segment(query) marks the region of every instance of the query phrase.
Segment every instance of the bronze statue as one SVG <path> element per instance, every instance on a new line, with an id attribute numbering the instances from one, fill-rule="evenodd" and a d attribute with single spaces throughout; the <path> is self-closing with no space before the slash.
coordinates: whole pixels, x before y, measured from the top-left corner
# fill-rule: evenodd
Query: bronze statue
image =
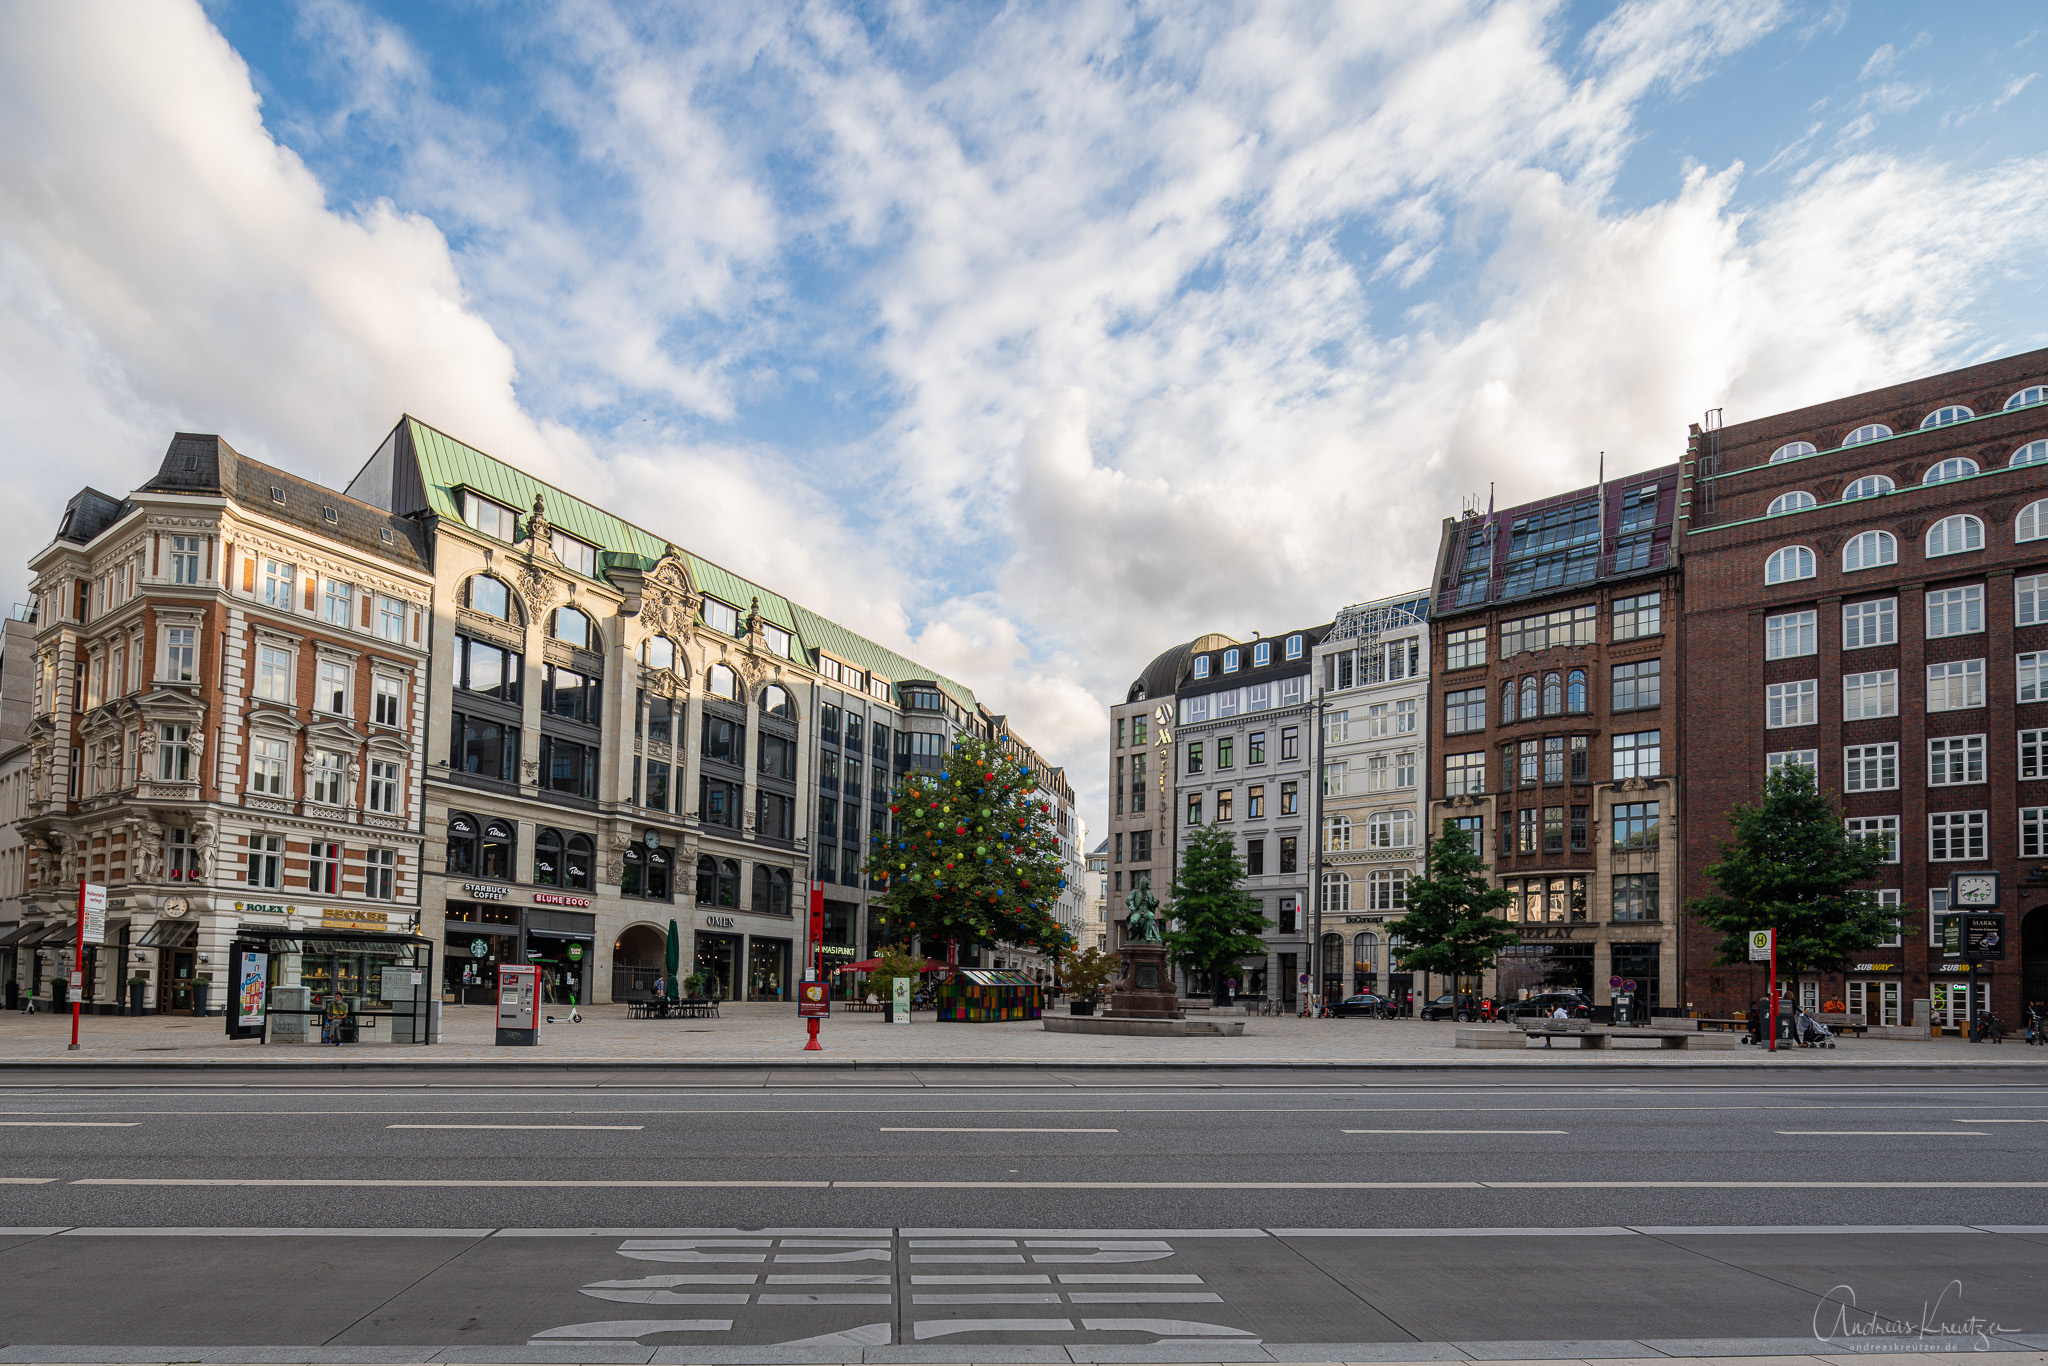
<path id="1" fill-rule="evenodd" d="M 1162 943 L 1159 917 L 1157 913 L 1158 903 L 1149 886 L 1149 879 L 1139 880 L 1125 900 L 1129 912 L 1126 921 L 1126 942 Z"/>

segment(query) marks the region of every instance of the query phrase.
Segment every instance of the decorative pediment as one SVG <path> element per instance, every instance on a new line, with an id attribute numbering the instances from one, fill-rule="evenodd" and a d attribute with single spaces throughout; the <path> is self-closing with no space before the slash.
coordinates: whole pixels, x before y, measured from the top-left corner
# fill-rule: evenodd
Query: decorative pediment
<path id="1" fill-rule="evenodd" d="M 314 722 L 304 728 L 310 744 L 330 749 L 348 751 L 358 747 L 364 738 L 346 722 L 334 719 L 327 719 Z"/>

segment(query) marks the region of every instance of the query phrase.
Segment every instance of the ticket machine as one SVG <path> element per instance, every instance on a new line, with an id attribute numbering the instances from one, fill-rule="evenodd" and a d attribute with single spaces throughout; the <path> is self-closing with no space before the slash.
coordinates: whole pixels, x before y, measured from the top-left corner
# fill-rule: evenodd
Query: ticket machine
<path id="1" fill-rule="evenodd" d="M 540 1008 L 539 969 L 536 965 L 500 964 L 495 1041 L 497 1045 L 536 1045 L 538 1041 Z"/>

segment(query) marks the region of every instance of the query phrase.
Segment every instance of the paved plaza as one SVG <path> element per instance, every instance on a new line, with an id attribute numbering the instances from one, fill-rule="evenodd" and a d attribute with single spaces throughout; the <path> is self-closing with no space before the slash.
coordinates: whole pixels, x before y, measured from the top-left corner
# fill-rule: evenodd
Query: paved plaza
<path id="1" fill-rule="evenodd" d="M 910 1064 L 1095 1065 L 1494 1065 L 1751 1066 L 1768 1057 L 1751 1048 L 1709 1052 L 1671 1052 L 1627 1043 L 1599 1053 L 1533 1043 L 1524 1052 L 1455 1049 L 1455 1024 L 1410 1021 L 1245 1016 L 1242 1037 L 1142 1038 L 1047 1033 L 1038 1021 L 979 1024 L 939 1023 L 922 1013 L 909 1025 L 890 1025 L 878 1013 L 839 1012 L 822 1025 L 822 1052 L 803 1052 L 804 1032 L 791 1004 L 725 1003 L 720 1019 L 634 1020 L 621 1005 L 584 1008 L 582 1024 L 566 1023 L 566 1008 L 555 1007 L 557 1023 L 543 1026 L 537 1048 L 493 1046 L 494 1018 L 488 1007 L 446 1007 L 442 1042 L 434 1046 L 265 1044 L 227 1038 L 221 1018 L 86 1016 L 78 1053 L 68 1052 L 69 1016 L 0 1014 L 0 1064 L 44 1061 L 346 1063 L 699 1064 L 757 1063 L 901 1066 Z M 1844 1038 L 1836 1049 L 1783 1049 L 1771 1061 L 1828 1066 L 1876 1062 L 1904 1066 L 2048 1065 L 2048 1057 L 2009 1039 L 2005 1045 L 1974 1045 L 1960 1039 L 1890 1040 Z"/>

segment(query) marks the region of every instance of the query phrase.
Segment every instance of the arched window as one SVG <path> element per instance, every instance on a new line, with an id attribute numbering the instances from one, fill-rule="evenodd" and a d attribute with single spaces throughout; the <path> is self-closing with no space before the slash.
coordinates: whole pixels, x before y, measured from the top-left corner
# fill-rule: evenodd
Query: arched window
<path id="1" fill-rule="evenodd" d="M 447 870 L 450 874 L 473 875 L 478 869 L 480 847 L 481 823 L 476 816 L 466 812 L 450 811 L 447 823 Z"/>
<path id="2" fill-rule="evenodd" d="M 707 855 L 698 860 L 696 898 L 698 904 L 737 908 L 740 880 L 738 862 L 730 859 L 715 859 Z"/>
<path id="3" fill-rule="evenodd" d="M 1815 506 L 1817 501 L 1813 494 L 1802 490 L 1795 490 L 1780 495 L 1771 502 L 1767 510 L 1767 515 L 1775 516 L 1806 509 Z"/>
<path id="4" fill-rule="evenodd" d="M 1327 994 L 1340 994 L 1342 990 L 1342 981 L 1344 942 L 1342 935 L 1335 933 L 1325 933 L 1321 939 L 1321 964 L 1323 979 L 1320 989 Z"/>
<path id="5" fill-rule="evenodd" d="M 579 833 L 568 836 L 565 849 L 562 884 L 565 888 L 587 890 L 592 887 L 594 860 L 594 842 L 589 835 Z"/>
<path id="6" fill-rule="evenodd" d="M 516 863 L 516 823 L 510 819 L 493 817 L 483 821 L 480 849 L 476 870 L 477 876 L 500 880 L 511 880 Z"/>
<path id="7" fill-rule="evenodd" d="M 1538 682 L 1536 676 L 1532 674 L 1524 677 L 1521 681 L 1520 690 L 1520 709 L 1523 719 L 1535 718 L 1538 714 Z"/>
<path id="8" fill-rule="evenodd" d="M 706 686 L 712 695 L 736 701 L 744 700 L 740 692 L 736 674 L 729 666 L 722 664 L 715 664 L 707 671 Z"/>
<path id="9" fill-rule="evenodd" d="M 1410 875 L 1406 870 L 1373 870 L 1367 874 L 1367 909 L 1377 911 L 1405 910 L 1407 906 L 1407 892 Z"/>
<path id="10" fill-rule="evenodd" d="M 1816 453 L 1816 448 L 1813 443 L 1802 440 L 1787 443 L 1776 449 L 1770 457 L 1770 464 Z"/>
<path id="11" fill-rule="evenodd" d="M 2029 504 L 2020 511 L 2015 520 L 2015 542 L 2026 542 L 2048 538 L 2048 499 Z"/>
<path id="12" fill-rule="evenodd" d="M 1204 679 L 1210 675 L 1210 660 L 1208 656 L 1204 655 L 1195 658 L 1193 676 L 1197 679 Z"/>
<path id="13" fill-rule="evenodd" d="M 1567 679 L 1566 710 L 1573 713 L 1582 713 L 1589 710 L 1589 701 L 1586 671 L 1575 669 L 1569 672 Z"/>
<path id="14" fill-rule="evenodd" d="M 1543 688 L 1543 711 L 1545 715 L 1554 715 L 1561 714 L 1563 707 L 1563 688 L 1562 677 L 1559 672 L 1553 671 L 1544 675 Z"/>
<path id="15" fill-rule="evenodd" d="M 1374 812 L 1367 818 L 1368 848 L 1395 848 L 1411 846 L 1414 842 L 1414 816 L 1412 810 L 1402 810 Z"/>
<path id="16" fill-rule="evenodd" d="M 2007 399 L 2002 407 L 2005 411 L 2044 403 L 2048 403 L 2048 386 L 2036 385 L 2021 389 Z"/>
<path id="17" fill-rule="evenodd" d="M 1232 648 L 1225 651 L 1223 655 L 1223 669 L 1225 673 L 1232 673 L 1239 670 L 1241 658 L 1240 650 Z"/>
<path id="18" fill-rule="evenodd" d="M 625 896 L 667 901 L 673 898 L 673 849 L 646 846 L 636 841 L 627 847 L 624 855 L 621 893 Z"/>
<path id="19" fill-rule="evenodd" d="M 1984 524 L 1974 516 L 1963 514 L 1944 518 L 1936 522 L 1927 532 L 1925 553 L 1929 558 L 1984 549 Z"/>
<path id="20" fill-rule="evenodd" d="M 1266 667 L 1270 664 L 1271 656 L 1271 642 L 1260 641 L 1253 646 L 1253 667 L 1258 668 Z"/>
<path id="21" fill-rule="evenodd" d="M 1882 531 L 1867 531 L 1850 539 L 1842 551 L 1844 571 L 1856 571 L 1897 563 L 1897 541 L 1890 533 Z"/>
<path id="22" fill-rule="evenodd" d="M 790 915 L 791 873 L 787 870 L 756 864 L 752 880 L 751 910 L 756 914 Z"/>
<path id="23" fill-rule="evenodd" d="M 1970 408 L 1963 405 L 1945 405 L 1928 414 L 1920 424 L 1920 429 L 1924 430 L 1941 427 L 1974 418 L 1976 413 Z"/>
<path id="24" fill-rule="evenodd" d="M 707 854 L 699 858 L 697 865 L 696 900 L 698 904 L 715 904 L 717 892 L 718 868 L 718 860 Z"/>
<path id="25" fill-rule="evenodd" d="M 1774 552 L 1767 561 L 1766 572 L 1766 585 L 1815 577 L 1815 555 L 1810 548 L 1803 546 L 1789 546 Z"/>
<path id="26" fill-rule="evenodd" d="M 2027 444 L 2014 451 L 2008 462 L 2008 467 L 2016 467 L 2048 462 L 2048 440 L 2038 440 Z"/>
<path id="27" fill-rule="evenodd" d="M 1924 486 L 1957 480 L 1978 474 L 1980 469 L 1975 461 L 1966 457 L 1952 457 L 1939 462 L 1928 470 L 1921 481 Z"/>
<path id="28" fill-rule="evenodd" d="M 1349 817 L 1344 815 L 1336 815 L 1327 818 L 1325 822 L 1325 848 L 1329 851 L 1347 851 L 1351 849 L 1352 831 L 1352 823 Z"/>
<path id="29" fill-rule="evenodd" d="M 564 837 L 560 831 L 550 827 L 542 827 L 536 830 L 533 879 L 534 885 L 548 887 L 561 886 Z"/>
<path id="30" fill-rule="evenodd" d="M 1895 487 L 1893 481 L 1886 475 L 1868 475 L 1851 482 L 1844 490 L 1842 496 L 1843 501 L 1848 501 L 1891 494 Z"/>
<path id="31" fill-rule="evenodd" d="M 770 881 L 769 870 L 765 865 L 757 864 L 753 868 L 750 909 L 757 914 L 769 914 L 770 894 Z"/>
<path id="32" fill-rule="evenodd" d="M 676 666 L 677 650 L 674 642 L 664 636 L 649 636 L 640 646 L 640 658 L 643 665 L 650 669 L 674 671 Z"/>
<path id="33" fill-rule="evenodd" d="M 1356 934 L 1353 939 L 1352 958 L 1353 971 L 1356 976 L 1368 978 L 1377 975 L 1380 944 L 1380 940 L 1377 934 L 1369 931 Z M 1367 991 L 1373 989 L 1368 983 L 1355 983 L 1356 990 Z"/>
<path id="34" fill-rule="evenodd" d="M 1325 871 L 1322 892 L 1322 910 L 1326 913 L 1351 911 L 1351 880 L 1349 874 L 1341 871 Z M 1326 936 L 1326 954 L 1329 950 L 1327 940 L 1339 938 L 1334 936 Z M 1336 952 L 1341 954 L 1341 939 L 1338 939 Z"/>
<path id="35" fill-rule="evenodd" d="M 781 718 L 794 720 L 793 700 L 789 692 L 779 685 L 768 685 L 761 694 L 760 705 L 764 713 Z"/>
<path id="36" fill-rule="evenodd" d="M 517 624 L 521 624 L 510 589 L 505 582 L 490 575 L 480 574 L 471 577 L 465 586 L 464 603 L 469 609 L 483 615 Z"/>
<path id="37" fill-rule="evenodd" d="M 1516 703 L 1516 685 L 1511 681 L 1503 683 L 1501 691 L 1500 714 L 1501 724 L 1508 724 L 1517 720 Z"/>
<path id="38" fill-rule="evenodd" d="M 1860 426 L 1848 434 L 1841 442 L 1842 447 L 1851 447 L 1887 438 L 1893 435 L 1892 429 L 1882 423 L 1873 423 Z"/>
<path id="39" fill-rule="evenodd" d="M 580 649 L 591 650 L 591 622 L 586 614 L 575 608 L 565 606 L 554 611 L 551 624 L 551 634 L 554 639 L 568 643 Z"/>

